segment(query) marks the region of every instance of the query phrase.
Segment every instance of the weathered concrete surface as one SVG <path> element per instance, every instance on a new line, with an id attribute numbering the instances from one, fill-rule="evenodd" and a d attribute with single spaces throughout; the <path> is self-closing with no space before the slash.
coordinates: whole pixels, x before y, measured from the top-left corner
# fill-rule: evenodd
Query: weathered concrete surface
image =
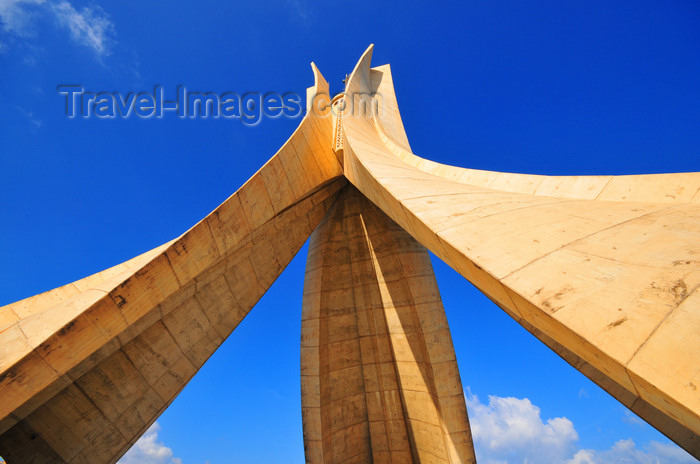
<path id="1" fill-rule="evenodd" d="M 471 463 L 475 460 L 463 391 L 449 329 L 428 254 L 423 247 L 352 187 L 344 188 L 311 239 L 306 272 L 302 320 L 301 361 L 302 408 L 306 456 L 309 463 L 364 462 L 386 463 L 395 462 Z"/>
<path id="2" fill-rule="evenodd" d="M 344 183 L 341 167 L 330 145 L 331 117 L 310 113 L 282 148 L 246 184 L 208 216 L 181 237 L 128 262 L 61 288 L 0 308 L 0 454 L 10 463 L 47 462 L 96 463 L 116 461 L 148 428 L 271 285 L 311 234 Z M 328 94 L 328 86 L 314 66 L 316 83 L 308 94 Z"/>
<path id="3" fill-rule="evenodd" d="M 477 171 L 442 165 L 415 156 L 410 150 L 400 119 L 389 66 L 370 68 L 371 46 L 357 65 L 348 82 L 346 99 L 379 93 L 379 112 L 345 111 L 343 118 L 344 175 L 367 197 L 409 233 L 476 286 L 518 322 L 600 386 L 696 457 L 700 457 L 700 276 L 700 173 L 607 177 L 551 177 Z"/>

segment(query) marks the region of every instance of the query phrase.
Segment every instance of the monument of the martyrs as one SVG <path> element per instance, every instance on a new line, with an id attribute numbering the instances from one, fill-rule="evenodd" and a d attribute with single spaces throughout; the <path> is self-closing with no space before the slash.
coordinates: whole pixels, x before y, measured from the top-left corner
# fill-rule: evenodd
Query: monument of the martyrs
<path id="1" fill-rule="evenodd" d="M 301 325 L 301 390 L 305 454 L 308 463 L 418 462 L 425 463 L 469 463 L 475 460 L 464 395 L 448 325 L 429 258 L 428 249 L 462 275 L 527 330 L 615 398 L 696 457 L 700 457 L 700 239 L 700 173 L 617 176 L 543 176 L 473 170 L 439 164 L 413 154 L 404 131 L 388 65 L 371 68 L 371 45 L 346 81 L 345 92 L 331 100 L 327 83 L 313 64 L 315 85 L 307 90 L 307 114 L 282 148 L 232 196 L 180 237 L 121 264 L 75 282 L 0 308 L 0 454 L 10 463 L 114 463 L 159 416 L 268 289 L 310 236 Z"/>

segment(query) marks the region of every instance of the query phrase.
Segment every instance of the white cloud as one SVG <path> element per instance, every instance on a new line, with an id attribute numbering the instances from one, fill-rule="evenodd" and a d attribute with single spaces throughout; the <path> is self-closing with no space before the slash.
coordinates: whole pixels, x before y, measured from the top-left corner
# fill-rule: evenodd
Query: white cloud
<path id="1" fill-rule="evenodd" d="M 57 3 L 53 4 L 51 8 L 57 19 L 59 24 L 69 30 L 72 38 L 76 42 L 90 48 L 99 56 L 109 55 L 109 49 L 113 41 L 112 37 L 114 30 L 113 26 L 102 9 L 98 6 L 90 7 L 86 7 L 79 11 L 74 8 L 68 1 L 64 0 Z"/>
<path id="2" fill-rule="evenodd" d="M 119 461 L 117 464 L 182 464 L 181 459 L 174 457 L 171 449 L 158 440 L 158 434 L 160 427 L 156 421 L 147 431 Z"/>
<path id="3" fill-rule="evenodd" d="M 540 409 L 527 398 L 521 399 L 510 397 L 489 396 L 488 404 L 481 403 L 478 397 L 467 391 L 466 398 L 477 459 L 480 464 L 689 464 L 699 462 L 675 445 L 651 441 L 640 450 L 632 439 L 620 440 L 607 450 L 577 449 L 578 435 L 572 422 L 564 417 L 553 418 L 542 420 L 540 413 Z"/>
<path id="4" fill-rule="evenodd" d="M 529 399 L 520 399 L 508 397 L 489 396 L 488 404 L 482 404 L 476 395 L 467 394 L 467 407 L 469 411 L 471 427 L 477 453 L 478 462 L 485 464 L 507 463 L 550 464 L 562 462 L 572 454 L 578 435 L 572 422 L 564 417 L 542 420 L 540 416 L 540 409 L 531 403 Z"/>
<path id="5" fill-rule="evenodd" d="M 59 27 L 67 30 L 73 41 L 92 50 L 99 58 L 109 55 L 111 47 L 114 42 L 114 27 L 104 11 L 99 6 L 90 6 L 78 10 L 67 0 L 54 1 L 40 0 L 0 0 L 0 29 L 13 37 L 30 38 L 36 35 L 35 24 L 37 19 L 41 14 L 50 17 Z"/>
<path id="6" fill-rule="evenodd" d="M 35 6 L 44 4 L 46 0 L 0 0 L 0 20 L 3 29 L 16 35 L 24 37 L 33 35 L 34 31 L 31 25 L 38 12 Z"/>
<path id="7" fill-rule="evenodd" d="M 566 464 L 687 464 L 698 462 L 679 447 L 652 441 L 642 449 L 638 449 L 634 441 L 630 439 L 618 440 L 611 449 L 602 451 L 590 450 L 579 450 L 572 459 L 566 462 Z"/>

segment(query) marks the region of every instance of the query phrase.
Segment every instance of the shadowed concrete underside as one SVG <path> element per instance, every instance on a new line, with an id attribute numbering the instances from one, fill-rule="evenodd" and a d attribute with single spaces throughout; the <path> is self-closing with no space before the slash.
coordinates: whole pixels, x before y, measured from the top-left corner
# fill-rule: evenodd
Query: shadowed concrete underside
<path id="1" fill-rule="evenodd" d="M 438 164 L 413 155 L 401 121 L 389 66 L 370 68 L 371 46 L 348 79 L 343 103 L 379 93 L 379 111 L 329 114 L 328 84 L 313 65 L 315 85 L 307 91 L 307 108 L 313 108 L 281 149 L 229 199 L 182 236 L 122 264 L 64 286 L 0 308 L 0 454 L 11 464 L 22 462 L 114 463 L 150 426 L 271 285 L 314 230 L 307 266 L 302 327 L 302 401 L 305 444 L 308 462 L 469 462 L 474 460 L 468 421 L 451 338 L 425 247 L 465 277 L 531 333 L 625 405 L 695 456 L 700 457 L 700 182 L 700 173 L 629 176 L 553 177 L 481 171 Z"/>

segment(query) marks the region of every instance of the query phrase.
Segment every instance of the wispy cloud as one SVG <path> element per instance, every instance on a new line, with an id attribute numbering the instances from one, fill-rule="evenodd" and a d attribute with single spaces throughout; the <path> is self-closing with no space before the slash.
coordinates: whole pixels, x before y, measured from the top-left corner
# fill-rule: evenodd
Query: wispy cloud
<path id="1" fill-rule="evenodd" d="M 108 55 L 113 41 L 114 27 L 107 17 L 104 11 L 99 6 L 90 7 L 86 7 L 79 11 L 74 8 L 69 2 L 64 0 L 52 5 L 52 10 L 56 17 L 59 25 L 68 29 L 73 40 L 78 43 L 90 48 L 99 56 L 103 56 Z"/>
<path id="2" fill-rule="evenodd" d="M 171 449 L 157 439 L 160 427 L 156 421 L 147 431 L 119 461 L 117 464 L 182 464 L 181 459 L 174 457 Z"/>
<path id="3" fill-rule="evenodd" d="M 18 111 L 23 115 L 32 126 L 35 129 L 41 128 L 42 122 L 40 119 L 36 117 L 32 111 L 24 109 L 24 108 L 17 106 Z"/>
<path id="4" fill-rule="evenodd" d="M 40 5 L 45 5 L 46 0 L 0 0 L 0 22 L 4 30 L 9 33 L 22 37 L 34 36 L 35 32 L 33 26 L 35 18 L 41 13 Z"/>
<path id="5" fill-rule="evenodd" d="M 697 463 L 697 461 L 680 448 L 670 445 L 652 441 L 642 449 L 637 448 L 635 443 L 632 439 L 618 440 L 611 449 L 602 451 L 596 450 L 579 450 L 572 459 L 566 462 L 566 464 L 687 464 Z"/>
<path id="6" fill-rule="evenodd" d="M 30 38 L 36 35 L 35 22 L 42 14 L 52 19 L 59 28 L 67 30 L 72 41 L 93 51 L 99 59 L 110 54 L 112 46 L 116 43 L 114 27 L 104 10 L 98 6 L 89 6 L 78 10 L 67 0 L 54 1 L 40 0 L 0 0 L 0 29 L 10 36 L 17 38 Z"/>
<path id="7" fill-rule="evenodd" d="M 290 7 L 292 11 L 303 23 L 307 23 L 310 17 L 310 10 L 306 0 L 287 0 L 287 2 Z"/>
<path id="8" fill-rule="evenodd" d="M 624 415 L 622 420 L 627 423 L 632 425 L 643 426 L 645 425 L 645 422 L 640 418 L 636 415 L 628 410 L 625 410 Z"/>
<path id="9" fill-rule="evenodd" d="M 482 403 L 479 398 L 468 391 L 466 397 L 477 459 L 480 464 L 689 464 L 698 462 L 681 449 L 673 445 L 652 441 L 640 449 L 632 439 L 619 440 L 608 450 L 581 449 L 577 446 L 578 436 L 572 421 L 565 417 L 542 419 L 540 409 L 527 398 L 489 396 L 488 404 Z"/>

